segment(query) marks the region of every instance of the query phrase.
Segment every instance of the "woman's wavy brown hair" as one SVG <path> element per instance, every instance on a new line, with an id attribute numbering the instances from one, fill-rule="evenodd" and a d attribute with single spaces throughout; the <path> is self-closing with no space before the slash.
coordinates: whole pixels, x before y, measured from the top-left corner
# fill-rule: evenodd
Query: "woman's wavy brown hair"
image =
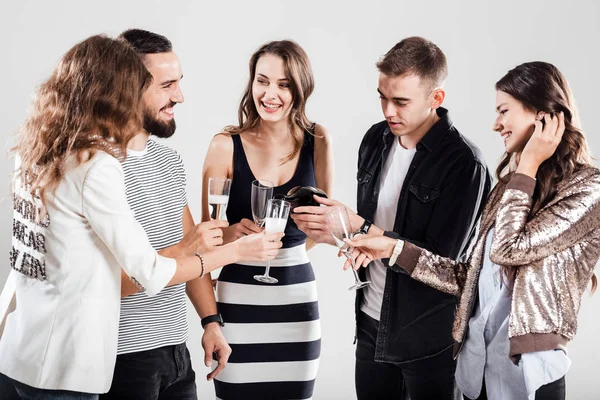
<path id="1" fill-rule="evenodd" d="M 553 64 L 537 61 L 522 64 L 511 70 L 501 79 L 496 84 L 496 90 L 504 92 L 521 102 L 525 109 L 538 113 L 543 112 L 551 114 L 564 113 L 565 129 L 562 139 L 554 154 L 540 165 L 536 177 L 537 182 L 534 194 L 530 217 L 534 216 L 537 212 L 552 200 L 556 194 L 560 182 L 569 178 L 573 173 L 582 168 L 592 165 L 592 159 L 586 139 L 581 127 L 575 102 L 568 82 L 564 75 Z M 516 169 L 516 154 L 505 153 L 496 171 L 497 176 L 500 182 L 507 183 Z M 597 279 L 595 274 L 592 278 L 592 292 L 597 288 Z M 504 271 L 509 278 L 514 278 L 515 271 Z"/>
<path id="2" fill-rule="evenodd" d="M 142 116 L 141 97 L 152 78 L 137 54 L 128 44 L 97 34 L 73 46 L 62 58 L 48 80 L 40 86 L 33 102 L 32 110 L 17 136 L 17 143 L 14 149 L 21 161 L 20 169 L 16 171 L 23 186 L 35 197 L 39 197 L 45 207 L 48 190 L 54 190 L 64 176 L 68 158 L 76 156 L 77 164 L 87 161 L 100 149 L 121 160 L 126 154 L 126 147 L 130 139 L 142 130 Z"/>
<path id="3" fill-rule="evenodd" d="M 268 54 L 274 55 L 283 59 L 285 74 L 290 84 L 292 96 L 292 107 L 290 115 L 290 129 L 292 133 L 294 146 L 292 152 L 282 159 L 282 163 L 292 160 L 301 149 L 304 139 L 304 132 L 313 133 L 313 123 L 307 118 L 305 109 L 307 100 L 314 90 L 314 80 L 311 66 L 307 54 L 297 43 L 287 40 L 269 42 L 260 47 L 252 56 L 249 63 L 249 71 L 250 75 L 246 90 L 242 98 L 238 111 L 238 125 L 225 127 L 225 131 L 231 134 L 239 134 L 251 130 L 255 130 L 259 127 L 261 119 L 254 103 L 252 88 L 256 73 L 256 66 L 261 56 Z"/>

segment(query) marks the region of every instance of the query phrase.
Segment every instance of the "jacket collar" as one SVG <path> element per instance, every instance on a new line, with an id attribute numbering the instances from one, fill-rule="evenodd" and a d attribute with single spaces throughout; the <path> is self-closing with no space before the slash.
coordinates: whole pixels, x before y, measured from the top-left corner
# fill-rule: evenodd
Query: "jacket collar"
<path id="1" fill-rule="evenodd" d="M 434 150 L 448 131 L 453 125 L 453 124 L 450 118 L 448 110 L 440 106 L 436 111 L 439 118 L 440 118 L 430 129 L 417 145 L 417 150 L 426 150 L 430 152 Z M 394 137 L 388 125 L 383 132 L 383 139 L 388 147 Z"/>

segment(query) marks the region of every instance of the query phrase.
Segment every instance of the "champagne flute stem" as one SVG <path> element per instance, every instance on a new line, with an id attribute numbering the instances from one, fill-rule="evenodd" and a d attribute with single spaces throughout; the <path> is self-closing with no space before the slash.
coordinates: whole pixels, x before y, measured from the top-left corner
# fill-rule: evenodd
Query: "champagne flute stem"
<path id="1" fill-rule="evenodd" d="M 348 261 L 350 261 L 352 270 L 355 278 L 355 281 L 358 283 L 362 282 L 361 281 L 359 277 L 358 272 L 354 269 L 355 267 L 355 262 L 352 257 L 352 255 L 353 251 L 351 247 L 344 252 L 344 253 Z"/>
<path id="2" fill-rule="evenodd" d="M 270 269 L 270 265 L 271 263 L 269 259 L 267 262 L 265 273 L 264 276 L 269 276 Z"/>
<path id="3" fill-rule="evenodd" d="M 355 267 L 355 263 L 351 256 L 346 258 L 350 261 L 352 270 L 353 272 L 356 283 L 361 283 L 361 281 L 359 277 L 358 272 L 354 269 Z"/>

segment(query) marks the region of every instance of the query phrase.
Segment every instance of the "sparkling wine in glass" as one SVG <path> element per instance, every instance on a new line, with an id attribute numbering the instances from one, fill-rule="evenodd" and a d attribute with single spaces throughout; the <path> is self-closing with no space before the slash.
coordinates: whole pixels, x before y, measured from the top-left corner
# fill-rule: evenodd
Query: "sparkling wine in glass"
<path id="1" fill-rule="evenodd" d="M 286 226 L 291 206 L 289 202 L 279 199 L 271 199 L 268 201 L 265 219 L 265 233 L 268 234 L 280 232 L 284 232 Z M 275 278 L 269 276 L 270 266 L 270 259 L 267 263 L 265 273 L 264 275 L 255 275 L 254 279 L 260 282 L 273 284 L 279 281 Z"/>
<path id="2" fill-rule="evenodd" d="M 259 228 L 264 226 L 268 202 L 273 196 L 273 183 L 267 180 L 260 179 L 252 182 L 251 199 L 251 205 L 254 222 Z"/>
<path id="3" fill-rule="evenodd" d="M 227 220 L 226 213 L 229 197 L 231 185 L 231 180 L 226 178 L 209 178 L 209 185 L 208 183 L 209 191 L 208 198 L 211 220 L 220 219 Z"/>
<path id="4" fill-rule="evenodd" d="M 327 217 L 330 231 L 339 250 L 351 263 L 355 280 L 355 284 L 347 289 L 350 290 L 357 290 L 369 285 L 371 281 L 361 281 L 356 270 L 354 270 L 354 262 L 352 259 L 353 247 L 346 243 L 344 239 L 352 240 L 354 234 L 351 228 L 348 212 L 344 206 L 334 206 L 328 208 Z"/>

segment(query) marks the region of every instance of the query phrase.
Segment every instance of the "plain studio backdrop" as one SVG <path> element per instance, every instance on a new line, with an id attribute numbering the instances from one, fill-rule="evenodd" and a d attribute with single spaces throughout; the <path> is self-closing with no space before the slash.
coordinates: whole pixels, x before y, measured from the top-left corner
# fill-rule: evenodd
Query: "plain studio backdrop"
<path id="1" fill-rule="evenodd" d="M 171 40 L 183 66 L 185 103 L 175 106 L 177 133 L 165 143 L 179 151 L 186 165 L 188 201 L 196 222 L 200 220 L 201 171 L 209 140 L 227 124 L 236 123 L 239 100 L 247 83 L 249 57 L 262 44 L 273 39 L 294 39 L 305 49 L 312 63 L 316 85 L 307 107 L 309 118 L 327 127 L 334 139 L 335 177 L 333 197 L 355 207 L 357 149 L 364 133 L 373 124 L 383 119 L 378 98 L 376 60 L 404 37 L 418 35 L 434 41 L 446 54 L 449 66 L 445 103 L 456 126 L 482 149 L 489 167 L 494 169 L 503 151 L 503 141 L 491 128 L 496 115 L 494 83 L 511 68 L 525 61 L 542 60 L 555 64 L 567 76 L 578 102 L 584 128 L 594 155 L 600 155 L 600 122 L 597 117 L 598 67 L 600 61 L 599 2 L 595 0 L 565 2 L 553 1 L 380 1 L 222 1 L 24 1 L 3 1 L 0 16 L 0 35 L 2 39 L 0 108 L 2 124 L 0 140 L 2 150 L 12 147 L 14 134 L 25 118 L 36 87 L 48 78 L 57 61 L 71 46 L 93 34 L 104 33 L 115 36 L 127 28 L 142 28 L 164 34 Z M 334 248 L 321 245 L 309 252 L 317 276 L 322 324 L 322 352 L 314 399 L 354 399 L 354 294 L 346 289 L 353 281 L 352 273 L 342 271 Z M 579 318 L 579 333 L 569 346 L 569 355 L 573 362 L 567 379 L 568 399 L 596 399 L 600 390 L 598 347 L 600 293 L 591 297 L 586 292 Z M 8 179 L 14 163 L 4 152 L 0 160 L 0 254 L 6 262 L 0 264 L 0 283 L 4 282 L 9 271 L 8 255 L 11 241 L 11 205 Z M 207 382 L 201 345 L 202 327 L 190 304 L 188 314 L 190 328 L 188 343 L 197 375 L 198 393 L 202 399 L 214 398 L 213 384 Z"/>

